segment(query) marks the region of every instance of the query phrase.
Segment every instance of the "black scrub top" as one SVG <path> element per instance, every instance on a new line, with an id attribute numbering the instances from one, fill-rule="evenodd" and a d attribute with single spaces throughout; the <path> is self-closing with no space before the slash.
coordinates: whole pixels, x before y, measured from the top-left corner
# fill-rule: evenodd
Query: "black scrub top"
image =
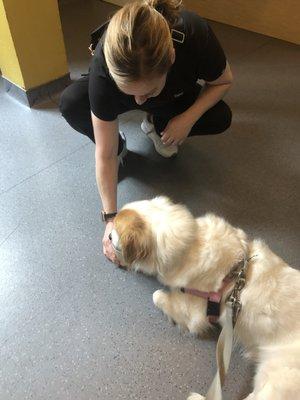
<path id="1" fill-rule="evenodd" d="M 142 105 L 138 105 L 135 101 L 134 96 L 127 95 L 120 91 L 109 74 L 104 55 L 103 48 L 103 42 L 101 39 L 96 48 L 91 64 L 89 78 L 89 97 L 91 109 L 94 115 L 100 119 L 107 121 L 112 121 L 116 119 L 118 115 L 133 109 L 139 109 L 151 113 L 156 108 L 168 106 L 180 96 L 194 90 L 198 80 L 202 79 L 208 82 L 213 81 L 220 77 L 225 69 L 226 65 L 226 58 L 223 50 L 218 40 L 206 20 L 202 18 L 195 13 L 185 10 L 180 13 L 177 24 L 173 27 L 172 34 L 176 57 L 175 61 L 168 72 L 165 86 L 162 91 L 158 96 L 147 99 Z"/>

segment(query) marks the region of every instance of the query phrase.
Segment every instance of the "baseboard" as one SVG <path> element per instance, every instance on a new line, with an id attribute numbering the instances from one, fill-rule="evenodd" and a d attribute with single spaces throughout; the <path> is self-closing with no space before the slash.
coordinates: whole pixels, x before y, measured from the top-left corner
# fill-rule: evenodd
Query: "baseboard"
<path id="1" fill-rule="evenodd" d="M 103 0 L 104 2 L 111 3 L 115 5 L 123 7 L 121 6 L 124 6 L 127 2 L 128 4 L 128 0 Z"/>
<path id="2" fill-rule="evenodd" d="M 8 80 L 4 77 L 2 77 L 4 84 L 4 88 L 7 94 L 11 96 L 21 103 L 29 107 L 32 107 L 37 104 L 47 99 L 52 95 L 56 93 L 61 91 L 71 83 L 70 75 L 69 73 L 61 77 L 45 84 L 41 85 L 37 87 L 26 90 L 16 85 Z"/>

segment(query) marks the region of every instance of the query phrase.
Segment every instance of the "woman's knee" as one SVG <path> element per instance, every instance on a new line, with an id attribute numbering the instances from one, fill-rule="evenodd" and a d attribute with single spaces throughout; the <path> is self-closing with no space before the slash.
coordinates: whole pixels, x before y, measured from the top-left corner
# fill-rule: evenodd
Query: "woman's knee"
<path id="1" fill-rule="evenodd" d="M 232 117 L 232 113 L 230 108 L 224 101 L 220 101 L 220 102 L 206 112 L 196 123 L 193 127 L 191 131 L 190 136 L 203 135 L 211 135 L 223 133 L 225 131 L 231 126 Z"/>
<path id="2" fill-rule="evenodd" d="M 223 131 L 227 130 L 231 125 L 232 121 L 232 112 L 229 106 L 225 103 L 224 102 L 224 106 L 223 127 Z"/>
<path id="3" fill-rule="evenodd" d="M 92 124 L 90 107 L 88 91 L 88 83 L 86 79 L 80 79 L 69 86 L 62 92 L 59 104 L 59 108 L 62 115 L 71 127 L 77 131 L 88 137 L 94 142 L 94 137 Z"/>
<path id="4" fill-rule="evenodd" d="M 218 109 L 219 107 L 215 120 L 217 120 L 215 133 L 218 134 L 225 132 L 231 125 L 232 121 L 232 112 L 230 108 L 225 102 L 221 101 L 218 106 L 219 106 Z"/>
<path id="5" fill-rule="evenodd" d="M 90 107 L 88 89 L 88 77 L 84 77 L 74 82 L 70 85 L 62 92 L 59 104 L 59 108 L 63 116 L 67 119 L 71 117 L 76 118 L 76 116 L 85 114 L 90 115 Z"/>
<path id="6" fill-rule="evenodd" d="M 61 113 L 64 118 L 68 119 L 71 115 L 76 113 L 76 97 L 73 95 L 75 94 L 73 89 L 72 84 L 66 88 L 62 93 L 60 97 L 59 105 L 59 109 Z"/>

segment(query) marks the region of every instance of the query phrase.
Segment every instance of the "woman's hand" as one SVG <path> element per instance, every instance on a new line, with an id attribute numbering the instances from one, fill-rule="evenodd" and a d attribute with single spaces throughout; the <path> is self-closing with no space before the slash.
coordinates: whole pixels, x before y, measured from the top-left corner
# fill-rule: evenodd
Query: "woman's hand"
<path id="1" fill-rule="evenodd" d="M 108 221 L 106 225 L 106 227 L 102 242 L 103 246 L 103 252 L 106 257 L 111 261 L 119 266 L 121 264 L 120 263 L 116 256 L 112 246 L 111 240 L 109 239 L 109 235 L 113 229 L 114 224 L 113 221 Z"/>
<path id="2" fill-rule="evenodd" d="M 185 114 L 179 114 L 170 120 L 167 125 L 165 129 L 161 134 L 162 138 L 161 137 L 162 142 L 166 145 L 181 145 L 187 137 L 192 129 L 192 125 L 190 119 L 186 118 Z"/>

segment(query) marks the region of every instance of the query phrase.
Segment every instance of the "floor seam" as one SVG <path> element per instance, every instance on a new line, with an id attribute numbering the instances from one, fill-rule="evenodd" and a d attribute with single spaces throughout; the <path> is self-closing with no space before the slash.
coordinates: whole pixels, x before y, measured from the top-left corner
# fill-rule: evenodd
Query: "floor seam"
<path id="1" fill-rule="evenodd" d="M 81 146 L 70 153 L 69 153 L 63 157 L 57 160 L 45 167 L 41 169 L 35 173 L 26 178 L 7 189 L 1 192 L 0 191 L 0 196 L 7 193 L 11 190 L 29 180 L 39 174 L 50 168 L 56 164 L 67 158 L 77 152 L 90 144 L 91 143 L 87 143 L 83 145 L 81 145 Z"/>
<path id="2" fill-rule="evenodd" d="M 250 55 L 254 54 L 256 51 L 260 50 L 265 46 L 269 44 L 269 43 L 273 41 L 273 38 L 270 38 L 268 39 L 263 43 L 254 49 L 249 51 L 250 52 L 244 54 L 244 56 L 243 54 L 239 60 L 243 60 Z"/>
<path id="3" fill-rule="evenodd" d="M 4 238 L 0 244 L 0 248 L 2 247 L 5 242 L 6 244 L 6 242 L 16 231 L 19 227 L 21 223 L 21 220 L 14 229 Z"/>

